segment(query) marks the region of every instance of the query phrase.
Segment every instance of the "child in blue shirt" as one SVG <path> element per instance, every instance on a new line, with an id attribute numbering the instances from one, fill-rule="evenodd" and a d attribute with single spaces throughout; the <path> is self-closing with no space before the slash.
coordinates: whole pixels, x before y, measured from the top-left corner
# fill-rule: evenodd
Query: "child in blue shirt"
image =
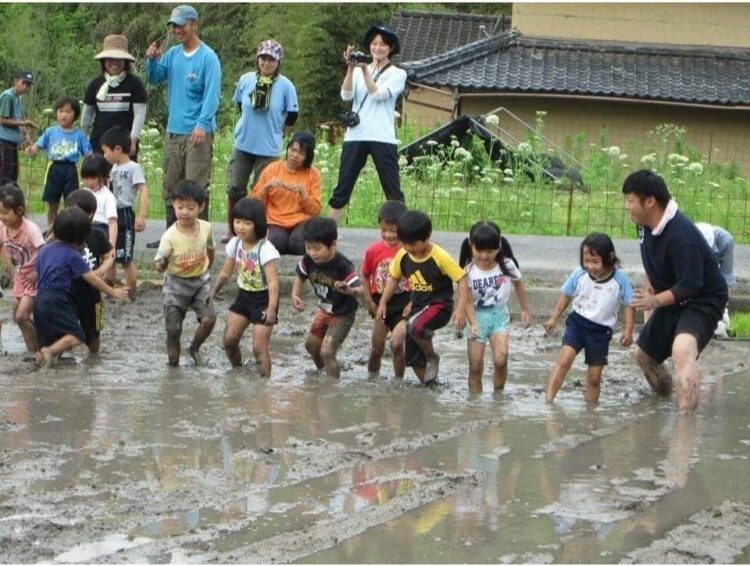
<path id="1" fill-rule="evenodd" d="M 80 105 L 76 98 L 69 96 L 63 96 L 56 101 L 54 107 L 57 125 L 47 128 L 35 144 L 26 149 L 26 154 L 33 157 L 43 149 L 51 163 L 48 168 L 42 200 L 48 204 L 47 219 L 48 231 L 52 226 L 58 213 L 61 197 L 67 198 L 70 193 L 79 188 L 79 182 L 77 168 L 77 162 L 92 151 L 90 143 L 85 134 L 73 125 L 80 116 Z"/>
<path id="2" fill-rule="evenodd" d="M 634 309 L 630 304 L 633 299 L 633 290 L 627 275 L 616 267 L 619 263 L 612 240 L 606 234 L 593 232 L 584 239 L 580 247 L 580 266 L 575 269 L 561 288 L 561 294 L 549 318 L 543 325 L 547 333 L 553 332 L 560 317 L 572 301 L 574 310 L 567 318 L 563 344 L 557 361 L 548 379 L 546 394 L 546 403 L 552 403 L 575 359 L 581 349 L 585 350 L 585 362 L 588 367 L 585 400 L 592 405 L 598 402 L 603 368 L 607 363 L 609 345 L 621 303 L 625 305 L 624 326 L 620 340 L 621 344 L 626 347 L 631 345 L 633 340 Z"/>
<path id="3" fill-rule="evenodd" d="M 65 209 L 58 215 L 53 225 L 53 231 L 56 239 L 42 247 L 37 258 L 36 271 L 38 275 L 37 294 L 34 305 L 34 324 L 40 349 L 36 356 L 38 364 L 49 368 L 62 353 L 82 344 L 85 338 L 70 291 L 73 280 L 79 277 L 96 289 L 118 299 L 125 299 L 128 295 L 127 288 L 113 289 L 100 278 L 92 273 L 88 263 L 82 257 L 79 250 L 91 231 L 91 221 L 84 211 L 76 207 Z"/>

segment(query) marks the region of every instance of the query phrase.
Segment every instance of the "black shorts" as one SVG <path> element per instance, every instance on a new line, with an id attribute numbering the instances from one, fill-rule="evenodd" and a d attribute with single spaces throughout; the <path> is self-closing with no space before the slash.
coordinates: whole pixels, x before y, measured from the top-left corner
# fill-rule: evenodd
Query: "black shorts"
<path id="1" fill-rule="evenodd" d="M 421 338 L 430 338 L 434 335 L 434 331 L 443 327 L 449 322 L 451 317 L 452 305 L 441 303 L 434 303 L 423 307 L 410 315 L 407 321 L 407 333 L 405 341 L 405 360 L 408 367 L 426 367 L 426 356 L 413 337 L 414 336 Z"/>
<path id="2" fill-rule="evenodd" d="M 85 341 L 84 331 L 79 321 L 77 310 L 69 293 L 61 290 L 47 290 L 37 294 L 34 301 L 33 314 L 34 325 L 39 346 L 46 347 L 53 344 L 65 335 L 73 335 L 81 341 Z"/>
<path id="3" fill-rule="evenodd" d="M 102 329 L 102 323 L 103 303 L 100 301 L 96 303 L 89 302 L 85 304 L 81 304 L 77 305 L 79 320 L 84 333 L 86 345 L 90 345 L 95 339 L 99 337 Z"/>
<path id="4" fill-rule="evenodd" d="M 408 292 L 401 292 L 393 295 L 391 299 L 386 306 L 386 315 L 384 321 L 387 328 L 392 331 L 398 323 L 404 320 L 403 311 L 411 299 Z M 376 305 L 380 303 L 381 294 L 377 293 L 372 295 L 372 298 Z"/>
<path id="5" fill-rule="evenodd" d="M 9 141 L 0 139 L 0 183 L 4 183 L 10 181 L 17 181 L 19 173 L 18 152 L 18 145 Z"/>
<path id="6" fill-rule="evenodd" d="M 134 214 L 132 207 L 117 208 L 118 220 L 118 231 L 116 245 L 116 252 L 115 259 L 117 263 L 124 264 L 133 262 L 135 241 Z"/>
<path id="7" fill-rule="evenodd" d="M 71 193 L 79 188 L 79 183 L 77 167 L 75 163 L 62 161 L 53 161 L 47 171 L 42 200 L 48 203 L 59 203 L 62 197 L 66 199 Z"/>
<path id="8" fill-rule="evenodd" d="M 637 343 L 642 350 L 659 364 L 671 356 L 673 343 L 676 336 L 685 333 L 693 335 L 697 339 L 699 353 L 703 350 L 713 336 L 715 328 L 722 317 L 725 304 L 719 307 L 720 300 L 716 304 L 704 303 L 695 303 L 691 301 L 684 304 L 658 308 L 654 310 L 649 319 L 640 332 Z"/>
<path id="9" fill-rule="evenodd" d="M 609 343 L 612 337 L 612 329 L 608 327 L 589 320 L 575 312 L 571 312 L 566 321 L 566 328 L 561 343 L 572 348 L 578 353 L 583 348 L 585 352 L 585 364 L 595 366 L 608 365 L 608 357 Z"/>
<path id="10" fill-rule="evenodd" d="M 260 324 L 265 323 L 265 315 L 264 311 L 268 308 L 269 300 L 268 291 L 252 292 L 240 289 L 234 301 L 229 308 L 230 311 L 243 317 L 253 324 Z"/>

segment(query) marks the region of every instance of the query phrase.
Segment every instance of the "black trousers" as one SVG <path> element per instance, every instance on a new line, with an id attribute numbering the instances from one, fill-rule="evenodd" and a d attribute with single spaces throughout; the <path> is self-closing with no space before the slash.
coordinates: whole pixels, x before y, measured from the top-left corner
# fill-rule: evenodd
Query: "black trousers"
<path id="1" fill-rule="evenodd" d="M 368 155 L 372 156 L 381 185 L 387 199 L 404 202 L 405 198 L 400 186 L 397 145 L 388 143 L 361 141 L 350 141 L 343 144 L 338 182 L 329 201 L 329 206 L 338 209 L 345 207 L 349 201 L 358 177 L 365 164 Z"/>

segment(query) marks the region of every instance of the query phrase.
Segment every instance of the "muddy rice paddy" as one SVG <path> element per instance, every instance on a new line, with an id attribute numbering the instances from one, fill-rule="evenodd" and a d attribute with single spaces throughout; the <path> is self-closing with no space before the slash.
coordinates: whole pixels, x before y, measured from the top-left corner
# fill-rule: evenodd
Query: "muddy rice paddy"
<path id="1" fill-rule="evenodd" d="M 251 365 L 232 372 L 220 347 L 225 311 L 233 291 L 226 290 L 219 301 L 220 321 L 204 349 L 205 367 L 196 368 L 186 355 L 178 369 L 167 368 L 160 291 L 146 284 L 134 304 L 107 302 L 102 354 L 91 360 L 79 349 L 55 369 L 40 370 L 23 360 L 21 336 L 12 323 L 3 324 L 0 386 L 0 562 L 223 562 L 397 563 L 410 562 L 554 563 L 750 562 L 750 436 L 747 343 L 713 342 L 700 360 L 704 373 L 699 411 L 691 416 L 679 416 L 673 401 L 653 398 L 632 361 L 632 353 L 613 342 L 599 407 L 588 411 L 583 400 L 584 365 L 578 360 L 552 408 L 543 404 L 543 388 L 560 340 L 545 337 L 539 321 L 530 329 L 512 328 L 509 385 L 504 393 L 467 394 L 465 342 L 446 330 L 437 336 L 443 386 L 433 390 L 421 389 L 410 372 L 403 382 L 393 380 L 389 359 L 384 360 L 384 378 L 368 381 L 369 319 L 364 310 L 339 356 L 345 367 L 339 382 L 314 375 L 302 344 L 313 310 L 296 315 L 285 300 L 272 342 L 274 374 L 269 382 L 260 379 Z M 187 346 L 194 319 L 189 314 L 183 344 Z M 485 389 L 491 385 L 490 370 L 485 367 Z"/>

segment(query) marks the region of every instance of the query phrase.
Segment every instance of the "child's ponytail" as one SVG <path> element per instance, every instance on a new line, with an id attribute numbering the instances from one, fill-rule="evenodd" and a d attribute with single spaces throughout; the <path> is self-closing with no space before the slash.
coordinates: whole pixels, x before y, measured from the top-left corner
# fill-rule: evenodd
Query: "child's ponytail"
<path id="1" fill-rule="evenodd" d="M 459 257 L 459 266 L 463 268 L 470 262 L 473 257 L 470 239 L 468 237 L 463 240 L 461 245 Z"/>

